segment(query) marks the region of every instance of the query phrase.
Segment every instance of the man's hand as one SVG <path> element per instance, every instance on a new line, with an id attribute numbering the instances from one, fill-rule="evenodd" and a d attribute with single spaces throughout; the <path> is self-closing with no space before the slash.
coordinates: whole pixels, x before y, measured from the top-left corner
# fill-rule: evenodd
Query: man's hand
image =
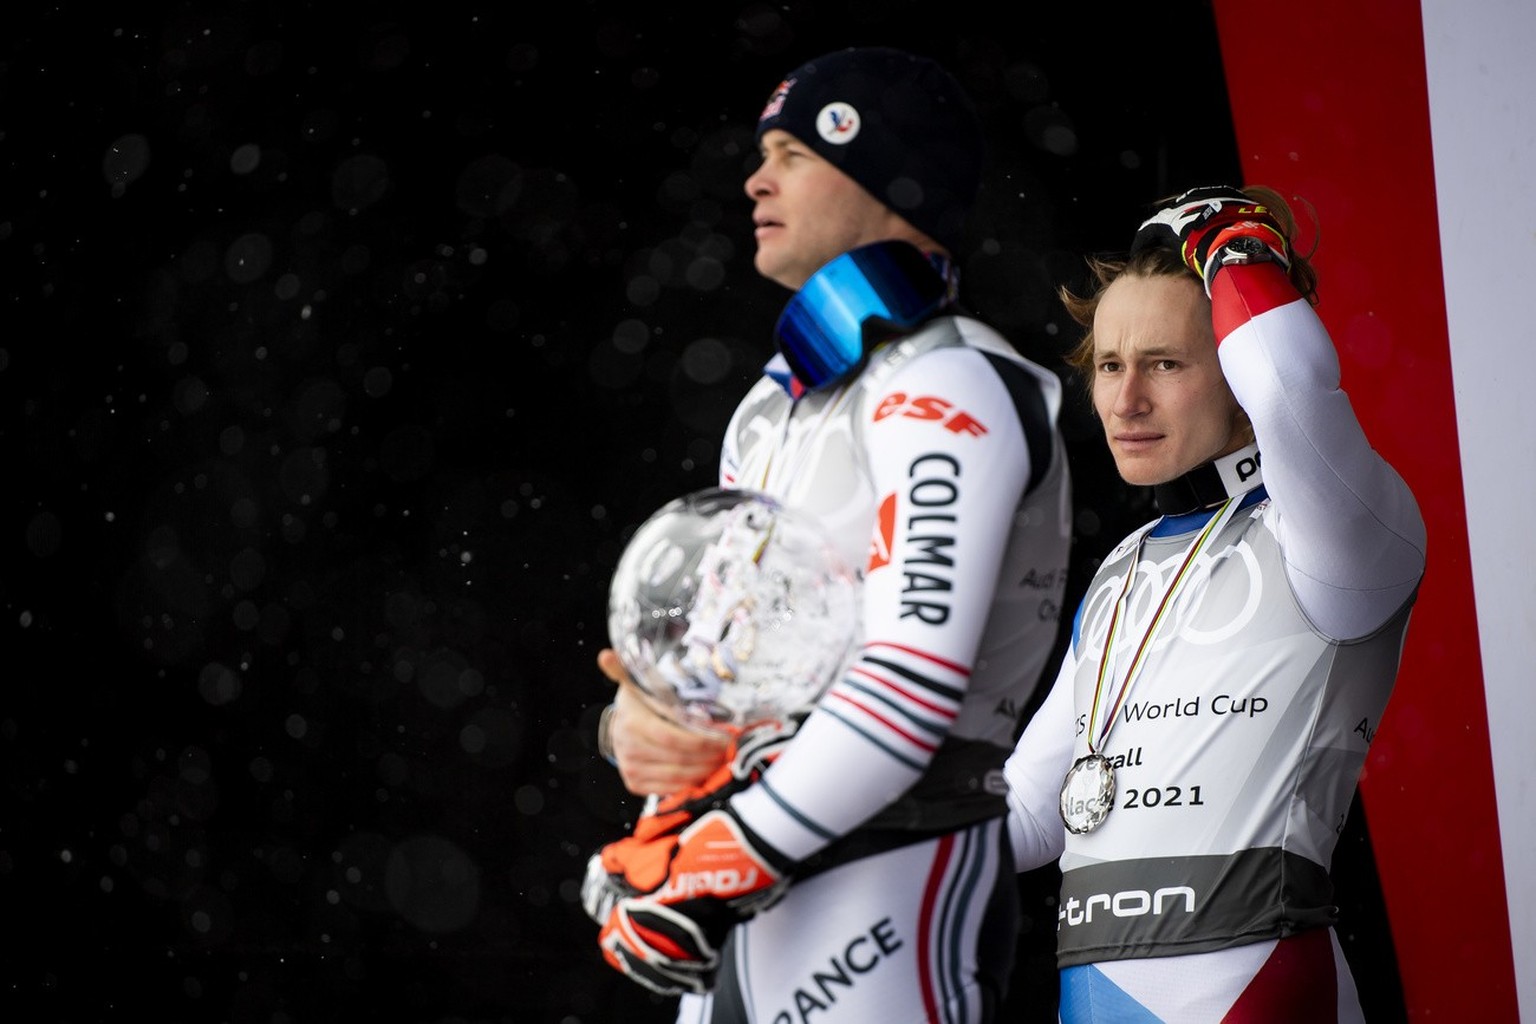
<path id="1" fill-rule="evenodd" d="M 598 655 L 598 668 L 619 687 L 608 726 L 614 759 L 622 780 L 629 791 L 638 795 L 669 794 L 698 787 L 731 756 L 729 740 L 684 728 L 659 714 L 649 706 L 644 696 L 627 675 L 616 653 L 605 648 Z"/>
<path id="2" fill-rule="evenodd" d="M 655 800 L 639 818 L 629 836 L 607 845 L 590 858 L 582 887 L 582 903 L 588 914 L 601 925 L 606 922 L 619 899 L 654 892 L 664 883 L 679 850 L 680 838 L 686 828 L 709 812 L 725 807 L 729 798 L 755 781 L 793 735 L 794 724 L 764 724 L 743 732 L 729 748 L 733 756 L 696 787 Z"/>
<path id="3" fill-rule="evenodd" d="M 703 815 L 681 833 L 664 877 L 654 892 L 617 899 L 598 936 L 605 962 L 643 986 L 665 995 L 708 991 L 719 967 L 719 950 L 732 927 L 776 902 L 787 885 L 788 861 L 771 854 L 726 805 Z"/>
<path id="4" fill-rule="evenodd" d="M 1176 251 L 1187 266 L 1201 277 L 1208 295 L 1217 270 L 1234 262 L 1272 261 L 1284 268 L 1291 264 L 1288 238 L 1267 207 L 1236 189 L 1226 186 L 1208 186 L 1190 190 L 1163 204 L 1158 211 L 1142 223 L 1131 245 L 1131 255 L 1149 248 L 1162 247 Z"/>

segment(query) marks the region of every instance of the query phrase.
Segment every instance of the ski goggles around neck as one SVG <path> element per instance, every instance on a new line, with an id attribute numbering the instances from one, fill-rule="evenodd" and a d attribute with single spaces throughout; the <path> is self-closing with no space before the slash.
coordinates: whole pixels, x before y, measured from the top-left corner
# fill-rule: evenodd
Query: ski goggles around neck
<path id="1" fill-rule="evenodd" d="M 862 366 L 874 346 L 896 334 L 908 332 L 953 302 L 956 278 L 949 260 L 941 256 L 929 257 L 908 242 L 882 241 L 845 252 L 822 266 L 789 301 L 774 328 L 777 345 L 798 381 L 809 390 L 838 382 Z"/>

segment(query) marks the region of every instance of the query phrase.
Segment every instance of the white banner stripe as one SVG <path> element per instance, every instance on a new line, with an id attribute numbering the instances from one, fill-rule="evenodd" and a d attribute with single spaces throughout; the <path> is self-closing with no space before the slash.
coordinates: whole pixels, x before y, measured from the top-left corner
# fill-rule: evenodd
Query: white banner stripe
<path id="1" fill-rule="evenodd" d="M 1536 896 L 1528 854 L 1536 845 L 1536 672 L 1536 534 L 1531 525 L 1536 502 L 1536 431 L 1531 430 L 1531 389 L 1536 386 L 1536 323 L 1530 299 L 1536 287 L 1536 64 L 1536 5 L 1526 0 L 1422 0 L 1423 26 L 1441 246 L 1469 542 L 1519 1005 L 1524 1019 L 1536 1019 Z"/>

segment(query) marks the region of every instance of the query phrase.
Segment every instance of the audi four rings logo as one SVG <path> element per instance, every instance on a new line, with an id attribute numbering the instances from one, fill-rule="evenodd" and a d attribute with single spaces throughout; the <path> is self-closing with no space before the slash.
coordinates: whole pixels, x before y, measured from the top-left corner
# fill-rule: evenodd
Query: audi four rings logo
<path id="1" fill-rule="evenodd" d="M 1264 579 L 1256 552 L 1246 539 L 1230 547 L 1201 553 L 1195 561 L 1189 583 L 1190 600 L 1177 602 L 1169 612 L 1170 619 L 1153 640 L 1153 650 L 1161 650 L 1178 639 L 1201 645 L 1213 645 L 1228 638 L 1256 617 L 1263 594 Z M 1084 598 L 1080 636 L 1088 645 L 1085 649 L 1100 656 L 1123 576 L 1115 572 Z M 1160 563 L 1145 558 L 1133 568 L 1139 578 L 1136 585 L 1153 594 L 1163 590 L 1179 566 L 1182 558 L 1177 553 Z M 1225 563 L 1233 593 L 1242 593 L 1242 602 L 1223 602 L 1207 610 L 1204 600 L 1204 588 L 1218 563 Z M 1146 629 L 1156 611 L 1153 602 L 1139 602 L 1126 609 L 1125 629 L 1133 632 Z"/>

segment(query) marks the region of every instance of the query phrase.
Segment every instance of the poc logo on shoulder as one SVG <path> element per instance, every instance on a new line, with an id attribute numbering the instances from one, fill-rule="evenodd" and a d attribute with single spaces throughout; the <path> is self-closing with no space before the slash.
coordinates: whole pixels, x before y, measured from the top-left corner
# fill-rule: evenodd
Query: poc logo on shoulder
<path id="1" fill-rule="evenodd" d="M 1261 476 L 1261 452 L 1255 447 L 1251 446 L 1238 452 L 1231 453 L 1216 460 L 1214 464 L 1229 493 L 1246 485 L 1255 478 Z"/>

